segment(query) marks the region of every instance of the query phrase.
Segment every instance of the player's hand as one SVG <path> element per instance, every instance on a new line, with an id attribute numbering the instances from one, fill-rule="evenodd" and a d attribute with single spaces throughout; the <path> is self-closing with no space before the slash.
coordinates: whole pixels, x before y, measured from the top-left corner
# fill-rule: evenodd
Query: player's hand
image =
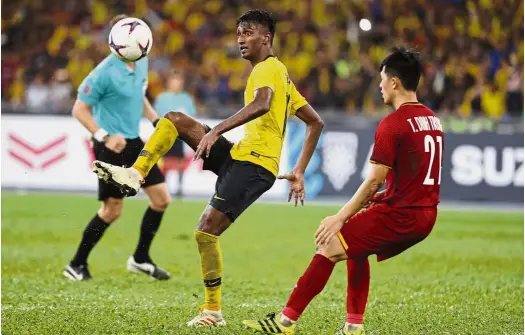
<path id="1" fill-rule="evenodd" d="M 289 181 L 290 187 L 288 197 L 288 203 L 292 198 L 293 195 L 295 199 L 295 207 L 297 206 L 299 199 L 302 205 L 304 205 L 305 194 L 304 183 L 304 177 L 303 173 L 292 171 L 290 174 L 280 175 L 276 179 L 284 179 Z"/>
<path id="2" fill-rule="evenodd" d="M 202 138 L 195 152 L 194 159 L 195 160 L 197 160 L 201 158 L 204 153 L 207 159 L 208 158 L 210 154 L 211 149 L 214 144 L 218 139 L 221 136 L 213 129 L 212 129 Z"/>
<path id="3" fill-rule="evenodd" d="M 332 215 L 334 216 L 329 216 L 322 220 L 320 225 L 318 229 L 315 234 L 315 241 L 316 245 L 321 245 L 326 244 L 331 241 L 340 230 L 343 226 L 345 220 L 337 215 Z"/>
<path id="4" fill-rule="evenodd" d="M 110 135 L 106 141 L 105 142 L 105 146 L 110 150 L 117 153 L 121 153 L 124 149 L 125 148 L 127 143 L 125 139 L 122 135 L 118 134 L 114 134 L 116 135 Z"/>

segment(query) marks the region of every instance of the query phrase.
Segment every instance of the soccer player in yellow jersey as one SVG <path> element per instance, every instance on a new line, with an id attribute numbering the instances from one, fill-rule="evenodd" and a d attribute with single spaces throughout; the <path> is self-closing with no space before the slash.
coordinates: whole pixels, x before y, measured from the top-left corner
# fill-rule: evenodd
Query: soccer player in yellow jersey
<path id="1" fill-rule="evenodd" d="M 272 15 L 262 10 L 250 10 L 237 19 L 237 40 L 242 57 L 251 62 L 253 68 L 248 80 L 245 92 L 245 107 L 212 129 L 181 112 L 168 112 L 158 123 L 155 131 L 131 168 L 124 168 L 97 161 L 92 165 L 99 178 L 115 185 L 128 195 L 136 195 L 141 183 L 152 167 L 172 146 L 178 136 L 195 150 L 195 159 L 204 159 L 203 168 L 217 173 L 216 192 L 202 214 L 195 232 L 195 237 L 201 258 L 202 273 L 205 290 L 205 302 L 197 316 L 189 322 L 188 326 L 222 326 L 226 325 L 221 312 L 221 287 L 223 263 L 219 237 L 238 217 L 247 208 L 274 184 L 279 168 L 279 164 L 288 117 L 294 115 L 307 124 L 306 136 L 302 151 L 294 169 L 290 174 L 278 177 L 290 181 L 289 201 L 294 195 L 296 205 L 299 200 L 303 203 L 305 196 L 303 174 L 318 142 L 323 126 L 322 120 L 295 87 L 288 75 L 286 67 L 274 56 L 272 45 L 276 23 Z M 236 144 L 230 142 L 221 134 L 245 124 L 245 137 Z"/>

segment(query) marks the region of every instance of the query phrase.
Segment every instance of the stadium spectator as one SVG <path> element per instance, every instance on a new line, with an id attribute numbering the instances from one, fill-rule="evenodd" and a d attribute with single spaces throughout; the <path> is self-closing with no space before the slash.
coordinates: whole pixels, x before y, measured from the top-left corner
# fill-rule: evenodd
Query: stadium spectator
<path id="1" fill-rule="evenodd" d="M 72 105 L 74 101 L 73 97 L 74 97 L 73 93 L 74 91 L 73 86 L 70 81 L 68 71 L 65 69 L 57 69 L 51 79 L 49 90 L 49 98 L 50 106 L 51 110 L 55 113 L 69 113 L 69 109 Z"/>
<path id="2" fill-rule="evenodd" d="M 186 72 L 187 91 L 196 99 L 195 103 L 205 111 L 215 111 L 218 104 L 230 104 L 243 95 L 242 88 L 247 72 L 240 59 L 231 30 L 239 13 L 248 7 L 261 7 L 273 11 L 279 19 L 279 38 L 275 40 L 275 49 L 281 60 L 286 64 L 297 87 L 314 104 L 325 109 L 352 112 L 364 111 L 370 116 L 384 109 L 377 97 L 377 78 L 372 75 L 392 44 L 410 44 L 419 48 L 427 66 L 419 94 L 420 99 L 438 112 L 464 116 L 489 115 L 494 118 L 523 115 L 523 87 L 520 83 L 523 54 L 523 2 L 516 0 L 395 0 L 350 1 L 342 0 L 320 1 L 307 0 L 303 1 L 284 0 L 267 2 L 262 0 L 224 1 L 195 0 L 190 2 L 116 0 L 87 2 L 79 0 L 70 0 L 60 7 L 50 0 L 11 4 L 4 9 L 2 18 L 3 52 L 7 57 L 2 60 L 2 102 L 19 103 L 19 90 L 28 89 L 37 72 L 49 77 L 56 69 L 67 67 L 74 89 L 107 51 L 107 28 L 102 23 L 115 13 L 122 12 L 145 19 L 153 29 L 154 43 L 150 58 L 150 86 L 148 94 L 154 100 L 162 91 L 162 73 L 172 68 Z M 25 66 L 22 83 L 13 78 L 21 63 Z M 498 88 L 490 86 L 475 84 L 495 82 Z M 507 111 L 501 111 L 501 94 Z M 371 26 L 361 25 L 364 18 Z"/>
<path id="3" fill-rule="evenodd" d="M 330 61 L 329 56 L 326 50 L 321 49 L 316 52 L 316 66 L 312 68 L 306 79 L 307 99 L 309 99 L 313 105 L 317 106 L 320 108 L 333 105 L 335 89 L 334 88 L 336 76 L 336 72 L 334 64 Z"/>
<path id="4" fill-rule="evenodd" d="M 506 85 L 508 91 L 506 99 L 506 102 L 508 114 L 509 117 L 518 117 L 523 115 L 523 111 L 524 107 L 523 102 L 524 97 L 523 94 L 523 63 L 519 62 L 521 63 L 513 65 L 507 67 L 508 73 L 508 77 Z"/>
<path id="5" fill-rule="evenodd" d="M 47 107 L 50 100 L 50 95 L 51 91 L 47 82 L 42 74 L 37 74 L 33 80 L 27 88 L 25 98 L 26 106 L 29 111 L 33 113 L 44 112 L 48 111 Z"/>
<path id="6" fill-rule="evenodd" d="M 495 82 L 491 82 L 491 83 L 485 86 L 482 90 L 480 98 L 481 102 L 481 107 L 483 112 L 487 117 L 497 119 L 501 118 L 504 115 L 506 106 L 505 105 L 505 93 L 503 89 L 499 88 Z"/>

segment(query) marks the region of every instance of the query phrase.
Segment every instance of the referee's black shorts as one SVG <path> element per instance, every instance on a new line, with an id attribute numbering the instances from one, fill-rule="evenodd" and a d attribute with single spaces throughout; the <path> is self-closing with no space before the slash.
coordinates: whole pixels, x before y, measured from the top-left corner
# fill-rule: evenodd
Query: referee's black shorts
<path id="1" fill-rule="evenodd" d="M 94 140 L 93 148 L 95 159 L 114 165 L 128 167 L 132 166 L 143 148 L 144 144 L 140 138 L 136 138 L 132 139 L 126 139 L 127 143 L 125 149 L 120 153 L 116 153 L 106 148 L 105 144 Z M 125 197 L 118 188 L 99 179 L 98 192 L 98 200 L 103 201 L 109 198 L 121 199 Z M 165 182 L 164 176 L 157 165 L 155 164 L 148 175 L 145 179 L 145 182 L 142 186 L 143 188 Z"/>
<path id="2" fill-rule="evenodd" d="M 263 194 L 272 187 L 276 179 L 273 173 L 258 165 L 247 161 L 239 161 L 232 159 L 230 154 L 233 144 L 224 137 L 222 135 L 212 147 L 208 158 L 204 158 L 203 169 L 212 171 L 218 176 L 215 187 L 215 193 L 209 203 L 210 205 L 224 214 L 233 222 L 254 202 Z M 206 133 L 211 129 L 206 125 Z"/>

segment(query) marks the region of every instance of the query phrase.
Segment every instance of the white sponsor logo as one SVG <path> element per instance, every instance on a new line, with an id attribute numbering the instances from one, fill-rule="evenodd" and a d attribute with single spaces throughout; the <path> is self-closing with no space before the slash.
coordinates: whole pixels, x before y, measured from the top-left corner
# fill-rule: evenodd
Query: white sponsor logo
<path id="1" fill-rule="evenodd" d="M 524 157 L 524 152 L 523 147 L 505 147 L 501 149 L 491 146 L 480 148 L 474 145 L 461 145 L 454 150 L 451 158 L 452 166 L 451 177 L 458 184 L 466 186 L 474 186 L 484 182 L 489 186 L 498 187 L 504 187 L 509 186 L 520 187 L 524 187 L 524 171 L 523 167 Z"/>
<path id="2" fill-rule="evenodd" d="M 356 163 L 358 144 L 358 137 L 355 133 L 343 132 L 327 132 L 323 139 L 323 171 L 327 176 L 336 191 L 342 190 L 351 177 L 356 171 Z"/>

